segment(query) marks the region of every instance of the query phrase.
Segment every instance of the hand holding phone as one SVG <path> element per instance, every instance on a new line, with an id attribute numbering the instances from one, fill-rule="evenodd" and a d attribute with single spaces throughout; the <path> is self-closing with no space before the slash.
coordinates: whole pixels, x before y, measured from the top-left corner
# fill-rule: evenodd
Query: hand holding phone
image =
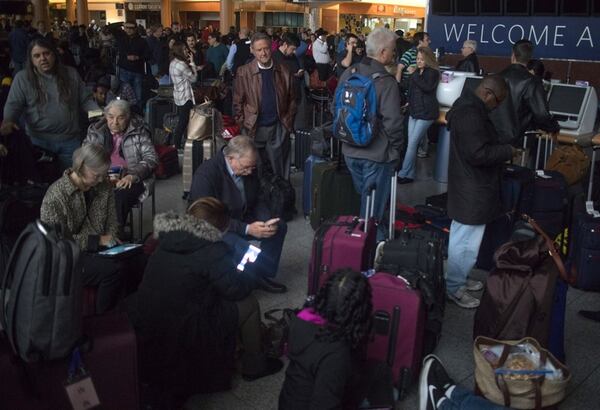
<path id="1" fill-rule="evenodd" d="M 280 220 L 280 218 L 273 218 L 265 222 L 265 225 L 270 226 L 276 225 Z"/>

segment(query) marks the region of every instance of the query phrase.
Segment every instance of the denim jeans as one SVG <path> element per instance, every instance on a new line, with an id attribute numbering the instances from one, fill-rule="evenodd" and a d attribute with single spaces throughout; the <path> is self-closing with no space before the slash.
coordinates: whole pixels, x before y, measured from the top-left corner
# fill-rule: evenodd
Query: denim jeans
<path id="1" fill-rule="evenodd" d="M 63 141 L 52 141 L 31 137 L 32 144 L 57 155 L 60 167 L 62 171 L 72 166 L 72 157 L 75 150 L 82 145 L 78 137 Z"/>
<path id="2" fill-rule="evenodd" d="M 425 135 L 428 129 L 433 122 L 433 120 L 423 120 L 410 117 L 408 127 L 408 143 L 402 169 L 400 170 L 398 175 L 403 178 L 407 178 L 414 179 L 415 175 L 415 167 L 417 150 L 422 139 Z"/>
<path id="3" fill-rule="evenodd" d="M 486 225 L 466 225 L 453 220 L 450 229 L 448 249 L 447 272 L 446 278 L 447 292 L 453 294 L 466 284 L 467 277 L 475 265 L 485 230 Z"/>
<path id="4" fill-rule="evenodd" d="M 287 231 L 287 223 L 280 221 L 278 227 L 277 233 L 270 238 L 260 239 L 260 246 L 261 252 L 254 263 L 246 263 L 244 273 L 252 275 L 255 277 L 265 277 L 272 278 L 276 276 L 278 269 L 284 241 Z M 228 244 L 234 251 L 234 262 L 236 266 L 242 260 L 243 256 L 254 238 L 250 236 L 242 236 L 232 232 L 227 232 L 223 238 L 224 242 Z"/>
<path id="5" fill-rule="evenodd" d="M 120 81 L 129 83 L 135 92 L 137 103 L 141 109 L 142 106 L 142 86 L 144 74 L 133 72 L 119 67 L 119 79 Z"/>
<path id="6" fill-rule="evenodd" d="M 379 222 L 377 236 L 378 241 L 387 239 L 387 221 L 383 220 L 385 210 L 389 201 L 390 191 L 390 183 L 393 172 L 393 168 L 392 163 L 384 163 L 376 162 L 364 159 L 345 157 L 346 164 L 352 176 L 355 189 L 361 196 L 361 216 L 364 216 L 366 212 L 366 200 L 372 189 L 376 189 L 374 209 L 374 216 Z"/>
<path id="7" fill-rule="evenodd" d="M 476 395 L 473 392 L 459 386 L 456 386 L 452 392 L 449 399 L 442 402 L 438 408 L 440 410 L 509 410 L 504 407 L 491 402 L 484 398 Z"/>

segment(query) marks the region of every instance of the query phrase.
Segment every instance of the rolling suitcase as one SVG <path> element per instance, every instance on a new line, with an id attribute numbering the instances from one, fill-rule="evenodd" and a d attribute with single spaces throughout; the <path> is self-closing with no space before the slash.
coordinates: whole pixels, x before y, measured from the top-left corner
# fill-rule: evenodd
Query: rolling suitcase
<path id="1" fill-rule="evenodd" d="M 89 350 L 81 348 L 81 362 L 91 377 L 101 406 L 105 409 L 139 409 L 137 350 L 135 333 L 124 313 L 112 312 L 104 315 L 83 318 L 83 332 L 90 338 Z M 34 363 L 25 363 L 15 359 L 6 339 L 0 337 L 0 372 L 3 376 L 3 381 L 0 385 L 0 402 L 3 408 L 25 410 L 41 410 L 72 409 L 71 404 L 66 393 L 64 384 L 68 377 L 71 358 Z"/>
<path id="2" fill-rule="evenodd" d="M 157 96 L 158 97 L 151 98 L 146 102 L 145 121 L 149 128 L 152 136 L 154 138 L 158 135 L 157 130 L 164 130 L 163 121 L 166 114 L 175 113 L 176 111 L 176 107 L 173 98 Z M 153 141 L 155 142 L 161 142 L 163 141 Z"/>
<path id="3" fill-rule="evenodd" d="M 193 140 L 189 139 L 185 141 L 182 171 L 183 187 L 183 198 L 186 199 L 190 191 L 194 173 L 203 161 L 212 158 L 215 152 L 215 145 L 213 139 L 197 140 Z"/>
<path id="4" fill-rule="evenodd" d="M 316 232 L 314 237 L 308 275 L 308 295 L 315 295 L 320 287 L 328 278 L 332 274 L 339 269 L 348 268 L 358 271 L 366 271 L 372 267 L 376 243 L 376 229 L 375 222 L 371 215 L 371 211 L 373 207 L 374 193 L 366 200 L 369 204 L 366 210 L 367 219 L 360 219 L 355 216 L 342 216 L 323 222 Z"/>
<path id="5" fill-rule="evenodd" d="M 361 196 L 356 192 L 350 172 L 340 164 L 344 161 L 341 159 L 336 161 L 319 163 L 314 164 L 313 169 L 311 188 L 311 205 L 310 222 L 313 229 L 317 229 L 323 221 L 331 218 L 337 215 L 360 215 Z"/>
<path id="6" fill-rule="evenodd" d="M 306 160 L 303 169 L 303 177 L 302 200 L 303 212 L 305 217 L 309 217 L 312 209 L 312 192 L 311 188 L 312 186 L 313 168 L 315 164 L 325 162 L 325 159 L 314 155 L 310 155 Z"/>
<path id="7" fill-rule="evenodd" d="M 154 147 L 157 154 L 158 160 L 158 164 L 154 171 L 156 178 L 161 179 L 165 179 L 171 177 L 179 172 L 179 162 L 177 149 L 173 146 L 160 144 L 156 144 Z"/>
<path id="8" fill-rule="evenodd" d="M 571 241 L 569 251 L 569 262 L 571 269 L 576 275 L 576 287 L 583 290 L 600 290 L 600 271 L 597 266 L 600 266 L 600 213 L 594 207 L 594 203 L 592 200 L 592 195 L 596 162 L 596 153 L 600 146 L 600 137 L 597 136 L 592 139 L 593 147 L 593 152 L 588 187 L 586 207 L 586 212 L 575 216 L 572 228 Z"/>
<path id="9" fill-rule="evenodd" d="M 303 170 L 306 160 L 310 156 L 311 140 L 311 132 L 308 130 L 295 130 L 292 144 L 292 148 L 293 152 L 292 156 L 293 160 L 293 166 L 298 170 Z"/>

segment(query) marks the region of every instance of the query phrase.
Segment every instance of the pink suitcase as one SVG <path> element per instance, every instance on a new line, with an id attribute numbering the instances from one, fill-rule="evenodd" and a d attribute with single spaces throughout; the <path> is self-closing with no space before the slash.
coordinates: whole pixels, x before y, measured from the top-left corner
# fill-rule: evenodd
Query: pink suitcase
<path id="1" fill-rule="evenodd" d="M 395 386 L 399 392 L 399 397 L 403 398 L 408 388 L 418 377 L 421 365 L 424 331 L 424 326 L 426 318 L 425 308 L 422 302 L 420 292 L 411 288 L 405 279 L 386 273 L 377 272 L 369 280 L 372 290 L 373 312 L 373 333 L 367 347 L 367 358 L 386 363 L 392 370 Z"/>
<path id="2" fill-rule="evenodd" d="M 128 409 L 135 410 L 139 408 L 136 336 L 125 313 L 111 312 L 104 315 L 83 318 L 83 332 L 91 338 L 91 350 L 81 354 L 84 366 L 91 375 L 102 409 Z M 0 408 L 26 410 L 68 410 L 72 409 L 63 385 L 68 376 L 69 358 L 47 362 L 22 364 L 15 359 L 7 339 L 0 337 L 0 372 L 2 379 L 0 386 Z"/>
<path id="3" fill-rule="evenodd" d="M 355 216 L 340 216 L 333 220 L 323 222 L 315 234 L 309 267 L 308 282 L 308 296 L 315 295 L 319 289 L 332 273 L 342 268 L 350 268 L 360 272 L 372 268 L 375 254 L 376 242 L 376 224 L 374 218 L 367 218 L 365 227 L 365 219 L 360 219 Z M 371 214 L 370 210 L 373 206 L 371 199 L 374 195 L 368 197 L 367 215 Z"/>

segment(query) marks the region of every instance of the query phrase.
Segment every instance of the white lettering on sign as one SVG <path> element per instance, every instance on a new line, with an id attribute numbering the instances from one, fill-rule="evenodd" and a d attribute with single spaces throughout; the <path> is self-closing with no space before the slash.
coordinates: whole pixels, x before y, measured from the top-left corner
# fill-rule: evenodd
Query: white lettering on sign
<path id="1" fill-rule="evenodd" d="M 472 34 L 473 36 L 476 32 L 471 29 L 473 29 L 477 27 L 477 24 L 468 24 L 467 37 L 467 39 L 470 39 Z"/>
<path id="2" fill-rule="evenodd" d="M 594 47 L 593 41 L 589 27 L 590 26 L 586 26 L 579 39 L 577 43 L 576 47 L 580 47 L 579 46 L 582 41 L 587 41 L 590 43 L 590 47 Z"/>
<path id="3" fill-rule="evenodd" d="M 494 27 L 492 30 L 492 41 L 496 44 L 502 44 L 505 42 L 503 41 L 497 41 L 495 35 L 496 30 L 500 27 L 506 28 L 507 27 L 503 24 L 499 24 L 495 26 Z"/>
<path id="4" fill-rule="evenodd" d="M 483 23 L 481 26 L 481 30 L 480 43 L 482 44 L 486 44 L 490 42 L 486 40 L 484 40 L 485 25 Z"/>
<path id="5" fill-rule="evenodd" d="M 518 41 L 525 38 L 525 32 L 523 26 L 519 25 L 513 25 L 509 30 L 508 34 L 508 38 L 511 44 L 515 44 Z M 513 32 L 517 27 L 520 31 L 520 34 L 517 35 L 515 40 L 513 40 Z"/>
<path id="6" fill-rule="evenodd" d="M 565 45 L 561 43 L 559 43 L 557 42 L 559 37 L 564 37 L 564 34 L 560 33 L 559 35 L 559 31 L 567 27 L 565 26 L 557 25 L 556 27 L 555 25 L 554 40 L 554 46 L 557 47 L 562 47 Z"/>
<path id="7" fill-rule="evenodd" d="M 546 25 L 541 32 L 539 38 L 536 34 L 536 30 L 535 26 L 531 26 L 529 34 L 529 40 L 537 45 L 539 45 L 542 41 L 543 39 L 543 44 L 546 46 L 548 45 L 548 26 Z"/>
<path id="8" fill-rule="evenodd" d="M 460 39 L 464 26 L 464 24 L 463 23 L 460 27 L 460 31 L 457 31 L 457 29 L 456 24 L 452 24 L 451 29 L 450 27 L 450 32 L 448 32 L 448 26 L 445 22 L 444 27 L 446 35 L 446 41 L 450 41 L 450 39 L 453 33 L 457 42 L 461 40 Z"/>

